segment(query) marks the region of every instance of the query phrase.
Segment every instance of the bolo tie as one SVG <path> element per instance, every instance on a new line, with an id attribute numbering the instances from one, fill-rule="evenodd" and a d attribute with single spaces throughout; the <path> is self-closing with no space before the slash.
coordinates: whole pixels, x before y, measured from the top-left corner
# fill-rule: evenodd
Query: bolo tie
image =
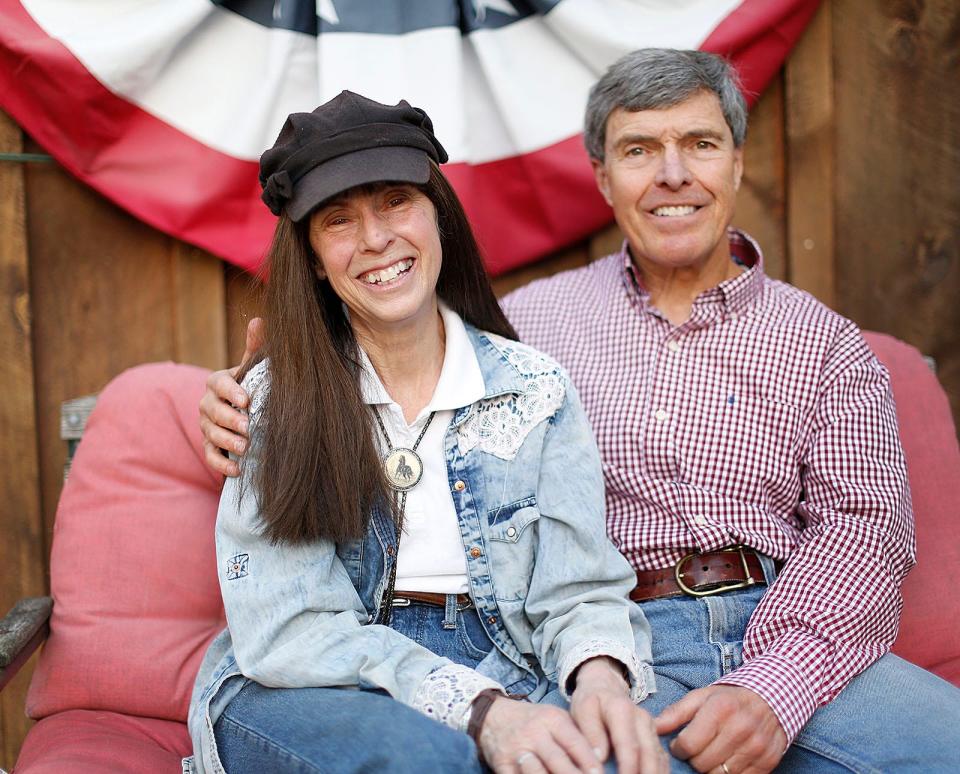
<path id="1" fill-rule="evenodd" d="M 382 598 L 380 610 L 375 623 L 389 625 L 391 618 L 399 552 L 399 543 L 402 531 L 407 492 L 416 486 L 422 478 L 423 470 L 423 461 L 416 451 L 437 412 L 431 412 L 412 447 L 394 447 L 378 410 L 374 408 L 373 413 L 386 445 L 387 453 L 382 459 L 383 470 L 388 484 L 394 492 L 394 516 L 398 549 L 389 573 L 386 589 Z"/>

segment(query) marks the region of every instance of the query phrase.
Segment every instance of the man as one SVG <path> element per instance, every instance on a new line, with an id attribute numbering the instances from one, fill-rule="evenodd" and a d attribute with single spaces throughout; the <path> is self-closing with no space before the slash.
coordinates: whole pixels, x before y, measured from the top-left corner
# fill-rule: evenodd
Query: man
<path id="1" fill-rule="evenodd" d="M 638 571 L 637 599 L 652 624 L 657 692 L 645 702 L 669 743 L 675 770 L 735 774 L 781 770 L 826 771 L 948 771 L 960 760 L 960 690 L 887 653 L 897 633 L 901 581 L 914 561 L 912 511 L 888 377 L 854 326 L 805 293 L 764 276 L 759 248 L 744 234 L 729 229 L 743 169 L 746 110 L 731 70 L 723 60 L 707 53 L 646 49 L 627 55 L 612 66 L 592 89 L 586 113 L 585 141 L 599 186 L 626 238 L 624 249 L 587 267 L 533 283 L 505 298 L 502 304 L 523 340 L 553 355 L 571 372 L 593 426 L 604 462 L 609 535 Z M 216 397 L 244 406 L 245 398 L 225 371 L 212 376 L 201 409 L 211 465 L 233 473 L 213 445 L 234 449 L 240 439 L 215 423 L 240 431 L 242 418 Z"/>

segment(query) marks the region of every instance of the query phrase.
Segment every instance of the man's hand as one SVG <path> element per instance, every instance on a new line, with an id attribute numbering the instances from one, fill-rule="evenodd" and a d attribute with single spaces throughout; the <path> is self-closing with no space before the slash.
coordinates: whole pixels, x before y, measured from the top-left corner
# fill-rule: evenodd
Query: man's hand
<path id="1" fill-rule="evenodd" d="M 580 774 L 585 771 L 591 774 L 601 774 L 603 767 L 586 738 L 577 727 L 570 713 L 558 707 L 515 701 L 505 698 L 497 698 L 492 704 L 484 720 L 479 736 L 479 745 L 486 763 L 498 774 Z"/>
<path id="2" fill-rule="evenodd" d="M 224 449 L 243 456 L 247 447 L 248 424 L 247 417 L 239 410 L 247 407 L 249 398 L 236 381 L 235 377 L 240 366 L 231 369 L 214 372 L 208 377 L 206 390 L 199 405 L 201 431 L 204 438 L 203 445 L 206 464 L 215 471 L 227 476 L 239 476 L 239 466 L 223 454 Z M 252 318 L 248 324 L 242 363 L 246 363 L 263 345 L 264 323 L 263 318 Z"/>
<path id="3" fill-rule="evenodd" d="M 671 744 L 671 751 L 675 757 L 686 761 L 698 771 L 713 774 L 764 774 L 771 771 L 779 762 L 786 749 L 786 735 L 769 705 L 755 692 L 738 686 L 713 685 L 691 692 L 665 710 L 655 721 L 658 734 L 670 733 L 687 724 Z"/>
<path id="4" fill-rule="evenodd" d="M 576 672 L 576 686 L 571 699 L 570 714 L 594 750 L 599 760 L 607 760 L 612 749 L 616 759 L 619 774 L 648 774 L 669 771 L 669 761 L 656 733 L 652 717 L 633 703 L 629 695 L 629 687 L 620 664 L 606 657 L 599 657 L 583 663 Z"/>

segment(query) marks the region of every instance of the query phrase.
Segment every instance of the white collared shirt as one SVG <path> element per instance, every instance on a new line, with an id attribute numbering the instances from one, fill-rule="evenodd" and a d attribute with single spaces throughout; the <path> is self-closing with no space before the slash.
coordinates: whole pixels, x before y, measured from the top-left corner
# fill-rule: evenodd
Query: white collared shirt
<path id="1" fill-rule="evenodd" d="M 464 550 L 457 515 L 449 488 L 443 439 L 456 409 L 472 404 L 485 395 L 485 386 L 476 355 L 461 318 L 441 302 L 440 311 L 445 330 L 445 353 L 441 373 L 432 398 L 409 426 L 405 420 L 401 407 L 390 397 L 365 352 L 361 349 L 362 378 L 361 385 L 365 403 L 377 407 L 393 447 L 412 448 L 431 412 L 436 414 L 416 450 L 423 463 L 423 474 L 419 483 L 407 493 L 404 515 L 404 530 L 399 544 L 396 589 L 450 594 L 467 592 L 468 588 Z M 378 429 L 378 442 L 384 454 L 386 447 Z"/>

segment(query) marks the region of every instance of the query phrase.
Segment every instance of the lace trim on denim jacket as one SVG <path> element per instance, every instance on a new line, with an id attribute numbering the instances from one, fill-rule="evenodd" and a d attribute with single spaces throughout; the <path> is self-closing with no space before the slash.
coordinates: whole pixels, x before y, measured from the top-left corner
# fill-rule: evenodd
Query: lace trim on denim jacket
<path id="1" fill-rule="evenodd" d="M 474 670 L 458 664 L 451 664 L 438 669 L 427 676 L 419 688 L 412 703 L 413 707 L 424 714 L 434 718 L 449 727 L 459 728 L 466 710 L 481 691 L 492 688 L 502 690 L 502 686 L 492 679 L 479 674 Z"/>
<path id="2" fill-rule="evenodd" d="M 523 379 L 523 393 L 496 396 L 479 401 L 476 408 L 458 428 L 460 450 L 465 453 L 476 448 L 505 460 L 513 460 L 530 431 L 539 423 L 556 412 L 562 406 L 566 392 L 565 376 L 556 362 L 528 346 L 491 334 L 487 334 L 491 342 L 520 374 Z"/>
<path id="3" fill-rule="evenodd" d="M 649 664 L 642 663 L 632 649 L 616 641 L 607 639 L 591 639 L 583 642 L 566 655 L 558 671 L 558 683 L 562 694 L 569 702 L 570 696 L 567 690 L 569 678 L 576 669 L 587 660 L 600 656 L 607 656 L 621 663 L 627 669 L 631 700 L 635 703 L 642 701 L 655 689 L 652 670 Z"/>

